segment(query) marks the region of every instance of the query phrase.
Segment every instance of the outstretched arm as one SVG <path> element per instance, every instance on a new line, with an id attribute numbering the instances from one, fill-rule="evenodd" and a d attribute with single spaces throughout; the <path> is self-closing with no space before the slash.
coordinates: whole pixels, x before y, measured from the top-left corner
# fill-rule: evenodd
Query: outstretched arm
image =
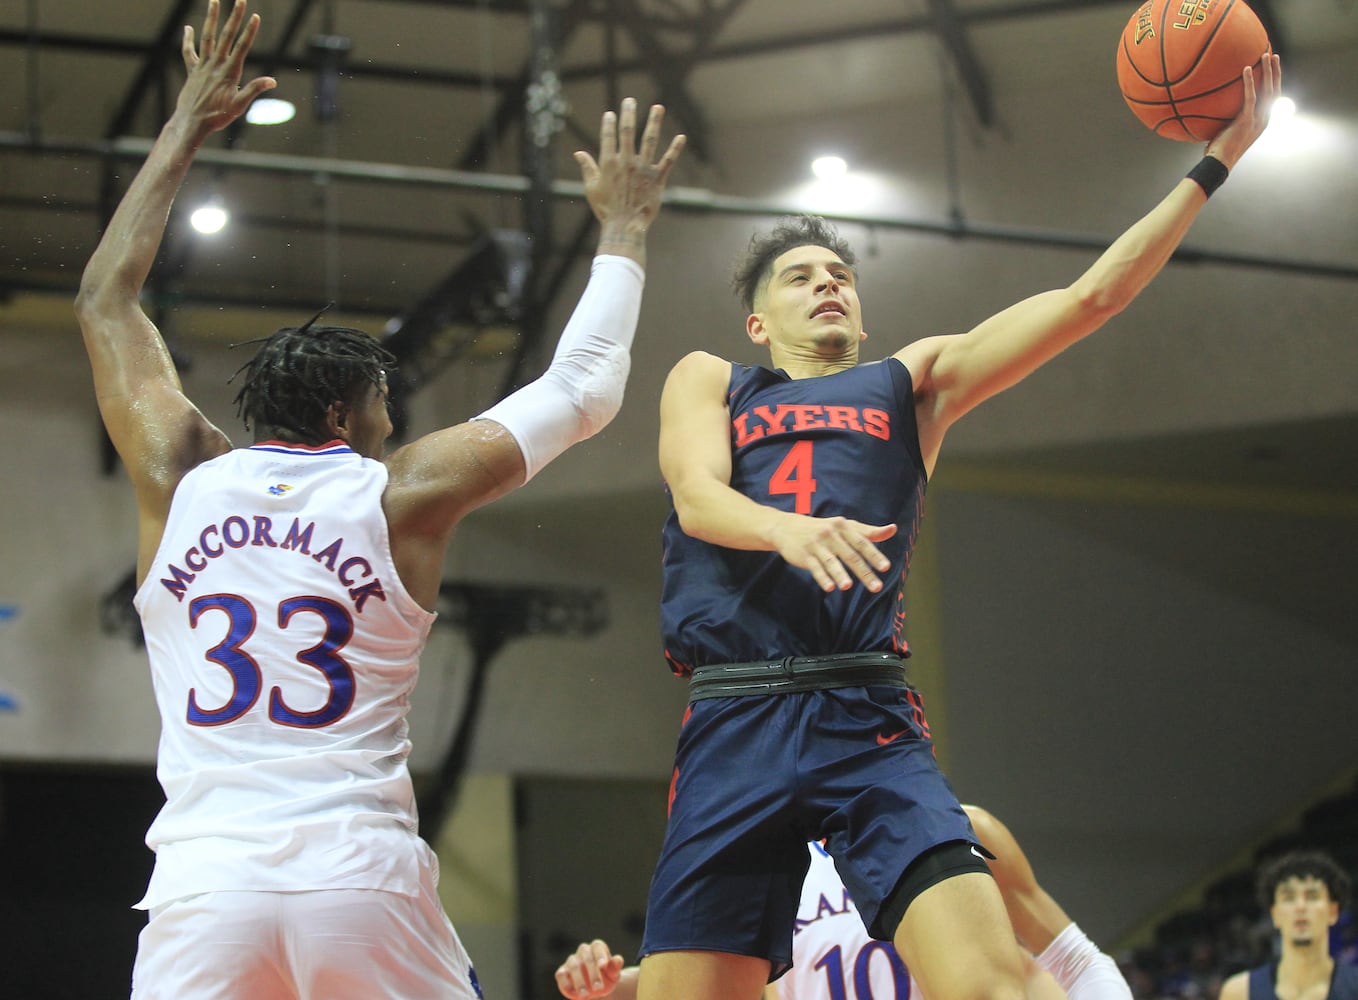
<path id="1" fill-rule="evenodd" d="M 776 551 L 790 563 L 808 571 L 824 591 L 850 588 L 855 578 L 874 592 L 883 586 L 875 571 L 887 571 L 890 563 L 873 544 L 893 536 L 896 525 L 872 526 L 841 517 L 825 518 L 785 512 L 739 492 L 730 486 L 732 466 L 729 410 L 726 401 L 731 365 L 709 353 L 695 352 L 682 359 L 668 376 L 661 400 L 659 456 L 662 474 L 669 488 L 683 532 L 713 544 L 735 549 Z"/>
<path id="2" fill-rule="evenodd" d="M 996 857 L 989 863 L 1020 945 L 1035 957 L 1038 966 L 1053 977 L 1071 1000 L 1131 1000 L 1130 988 L 1112 958 L 1102 951 L 1083 933 L 1051 895 L 1040 886 L 1026 856 L 1007 827 L 986 810 L 966 804 L 965 809 L 980 842 Z"/>
<path id="3" fill-rule="evenodd" d="M 1041 953 L 1072 920 L 1059 905 L 1038 883 L 1029 861 L 1009 829 L 988 811 L 972 805 L 963 805 L 980 842 L 996 857 L 989 864 L 1001 893 L 1014 930 L 1024 948 L 1035 955 Z"/>
<path id="4" fill-rule="evenodd" d="M 199 47 L 195 47 L 194 29 L 185 27 L 181 50 L 189 73 L 174 110 L 113 216 L 83 274 L 75 308 L 93 371 L 97 399 L 108 434 L 128 469 L 137 497 L 140 518 L 139 571 L 143 571 L 157 546 L 172 493 L 181 476 L 198 463 L 230 448 L 229 442 L 185 397 L 165 343 L 139 304 L 139 295 L 161 244 L 169 210 L 199 146 L 213 132 L 235 120 L 255 98 L 275 86 L 271 78 L 261 77 L 239 86 L 245 58 L 258 31 L 259 15 L 246 16 L 246 0 L 237 0 L 223 27 L 218 31 L 219 0 L 210 0 Z"/>
<path id="5" fill-rule="evenodd" d="M 647 231 L 658 214 L 667 178 L 684 145 L 684 136 L 676 136 L 657 161 L 664 108 L 652 106 L 637 150 L 636 101 L 626 99 L 619 115 L 610 111 L 602 117 L 599 158 L 584 152 L 575 154 L 584 178 L 586 197 L 600 225 L 600 239 L 589 282 L 563 332 L 547 372 L 469 422 L 427 435 L 394 453 L 388 461 L 390 479 L 385 501 L 398 572 L 416 599 L 429 608 L 435 599 L 446 543 L 464 514 L 517 488 L 572 445 L 595 434 L 610 422 L 620 407 L 630 364 L 629 351 L 639 316 Z"/>
<path id="6" fill-rule="evenodd" d="M 1015 383 L 1123 310 L 1164 267 L 1208 198 L 1202 185 L 1186 177 L 1154 208 L 1113 243 L 1083 275 L 1067 288 L 1037 294 L 987 319 L 966 334 L 929 338 L 911 345 L 894 355 L 906 365 L 914 379 L 921 443 L 928 469 L 932 469 L 942 437 L 952 422 L 984 400 Z M 1206 154 L 1230 169 L 1266 127 L 1269 110 L 1280 89 L 1281 69 L 1277 55 L 1264 54 L 1258 81 L 1250 67 L 1243 70 L 1245 101 L 1239 116 L 1206 146 Z"/>

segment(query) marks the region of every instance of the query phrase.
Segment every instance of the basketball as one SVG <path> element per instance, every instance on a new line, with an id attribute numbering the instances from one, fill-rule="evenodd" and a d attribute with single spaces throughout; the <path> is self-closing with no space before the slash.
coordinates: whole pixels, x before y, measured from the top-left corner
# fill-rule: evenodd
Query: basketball
<path id="1" fill-rule="evenodd" d="M 1116 57 L 1118 83 L 1125 101 L 1139 120 L 1159 136 L 1179 141 L 1204 142 L 1211 139 L 1237 115 L 1243 104 L 1242 69 L 1251 65 L 1258 76 L 1264 51 L 1271 49 L 1267 33 L 1258 17 L 1242 0 L 1148 0 L 1137 9 L 1121 34 Z"/>

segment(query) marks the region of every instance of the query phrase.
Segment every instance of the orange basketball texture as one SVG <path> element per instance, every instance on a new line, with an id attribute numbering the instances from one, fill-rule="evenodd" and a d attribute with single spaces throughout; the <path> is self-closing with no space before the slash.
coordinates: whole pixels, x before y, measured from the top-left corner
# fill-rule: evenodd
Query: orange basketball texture
<path id="1" fill-rule="evenodd" d="M 1146 0 L 1129 20 L 1120 39 L 1116 58 L 1119 87 L 1128 106 L 1145 125 L 1159 135 L 1174 140 L 1200 142 L 1209 140 L 1234 118 L 1243 104 L 1242 68 L 1255 66 L 1256 80 L 1263 53 L 1270 48 L 1267 33 L 1258 18 L 1243 0 Z"/>

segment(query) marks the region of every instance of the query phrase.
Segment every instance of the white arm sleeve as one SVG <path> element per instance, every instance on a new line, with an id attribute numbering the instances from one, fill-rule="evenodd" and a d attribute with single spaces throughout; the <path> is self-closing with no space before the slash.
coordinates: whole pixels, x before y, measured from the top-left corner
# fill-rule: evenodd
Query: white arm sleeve
<path id="1" fill-rule="evenodd" d="M 583 441 L 605 427 L 619 411 L 630 366 L 629 350 L 637 324 L 644 281 L 644 269 L 627 257 L 600 254 L 594 258 L 590 279 L 562 334 L 548 371 L 473 419 L 491 419 L 502 425 L 517 442 L 526 464 L 525 482 L 573 444 Z"/>
<path id="2" fill-rule="evenodd" d="M 1039 965 L 1054 977 L 1071 1000 L 1132 1000 L 1131 990 L 1113 959 L 1102 951 L 1072 922 L 1035 958 Z"/>

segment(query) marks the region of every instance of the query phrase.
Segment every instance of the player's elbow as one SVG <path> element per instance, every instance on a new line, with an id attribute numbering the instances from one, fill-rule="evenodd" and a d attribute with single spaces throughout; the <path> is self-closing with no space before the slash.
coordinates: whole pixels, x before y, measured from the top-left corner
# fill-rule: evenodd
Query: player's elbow
<path id="1" fill-rule="evenodd" d="M 119 306 L 137 302 L 137 293 L 126 294 L 111 277 L 93 274 L 88 269 L 83 276 L 73 303 L 75 315 L 82 325 L 105 318 L 115 313 Z"/>
<path id="2" fill-rule="evenodd" d="M 620 412 L 630 368 L 630 355 L 625 348 L 613 347 L 592 362 L 574 389 L 574 403 L 578 419 L 579 432 L 582 439 L 594 436 L 607 426 Z"/>
<path id="3" fill-rule="evenodd" d="M 1094 329 L 1100 326 L 1127 307 L 1134 295 L 1127 293 L 1118 286 L 1101 283 L 1078 283 L 1069 289 L 1072 299 L 1073 307 L 1080 319 L 1080 325 L 1088 329 Z"/>

